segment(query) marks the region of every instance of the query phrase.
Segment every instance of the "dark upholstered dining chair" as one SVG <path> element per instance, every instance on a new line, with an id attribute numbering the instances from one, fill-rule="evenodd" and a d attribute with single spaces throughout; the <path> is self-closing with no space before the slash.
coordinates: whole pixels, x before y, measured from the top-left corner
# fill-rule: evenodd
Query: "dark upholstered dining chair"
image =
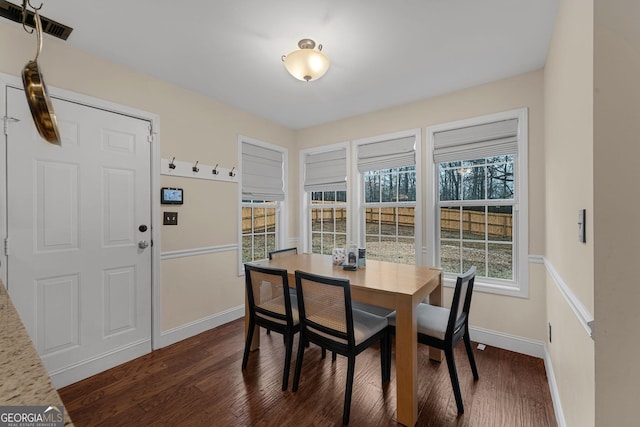
<path id="1" fill-rule="evenodd" d="M 276 259 L 282 257 L 294 255 L 297 255 L 298 251 L 297 252 L 297 247 L 291 247 L 289 248 L 281 249 L 272 251 L 268 253 L 268 256 L 269 260 Z M 292 295 L 295 295 L 295 288 L 291 287 L 290 291 Z M 267 328 L 267 334 L 270 334 L 270 329 Z"/>
<path id="2" fill-rule="evenodd" d="M 285 345 L 285 355 L 282 390 L 287 390 L 293 345 L 293 338 L 295 333 L 299 332 L 300 326 L 296 296 L 289 293 L 288 276 L 287 270 L 261 267 L 250 264 L 245 264 L 245 280 L 249 312 L 249 321 L 242 365 L 243 371 L 247 366 L 254 330 L 256 326 L 262 327 L 283 334 Z"/>
<path id="3" fill-rule="evenodd" d="M 343 413 L 343 423 L 348 425 L 355 368 L 356 356 L 375 343 L 380 342 L 382 382 L 388 381 L 387 368 L 388 340 L 389 336 L 386 329 L 388 324 L 386 317 L 378 316 L 352 308 L 349 283 L 348 279 L 340 279 L 295 271 L 296 287 L 301 328 L 301 333 L 292 389 L 296 393 L 299 384 L 306 342 L 311 342 L 336 353 L 347 357 L 347 374 Z"/>
<path id="4" fill-rule="evenodd" d="M 464 341 L 474 380 L 479 380 L 478 373 L 470 341 L 468 320 L 476 270 L 474 265 L 466 273 L 457 277 L 451 309 L 420 303 L 417 308 L 418 328 L 418 342 L 436 348 L 444 350 L 457 407 L 459 413 L 463 413 L 464 409 L 454 357 L 453 348 L 462 340 Z M 388 316 L 390 333 L 395 333 L 396 318 L 395 312 Z M 386 369 L 391 369 L 389 364 Z M 390 353 L 386 356 L 390 359 Z"/>
<path id="5" fill-rule="evenodd" d="M 282 257 L 284 256 L 297 255 L 298 251 L 297 252 L 297 247 L 290 247 L 292 248 L 287 248 L 283 249 L 275 250 L 268 253 L 268 256 L 270 260 L 276 258 Z"/>

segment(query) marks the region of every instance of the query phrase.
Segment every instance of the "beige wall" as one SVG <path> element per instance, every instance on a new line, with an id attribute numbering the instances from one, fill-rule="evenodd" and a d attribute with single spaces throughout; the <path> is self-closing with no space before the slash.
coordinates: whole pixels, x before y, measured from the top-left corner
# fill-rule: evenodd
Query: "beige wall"
<path id="1" fill-rule="evenodd" d="M 298 148 L 305 148 L 414 128 L 423 128 L 429 125 L 523 107 L 529 108 L 529 158 L 532 165 L 542 162 L 543 106 L 543 72 L 539 71 L 446 95 L 295 132 L 194 93 L 68 47 L 61 41 L 47 38 L 40 61 L 49 85 L 81 93 L 154 113 L 160 116 L 161 156 L 229 167 L 237 164 L 237 134 L 281 145 L 289 149 L 289 243 L 295 245 L 298 234 Z M 237 291 L 243 282 L 235 274 L 237 263 L 233 252 L 162 261 L 162 329 L 166 330 L 210 316 L 243 303 L 242 293 Z M 184 250 L 237 243 L 237 184 L 162 176 L 161 184 L 185 188 L 185 205 L 175 208 L 179 213 L 179 227 L 162 227 L 162 251 Z M 477 326 L 535 340 L 544 340 L 544 290 L 540 272 L 535 275 L 536 266 L 531 267 L 530 298 L 524 299 L 478 293 L 474 302 L 473 324 Z M 0 72 L 17 75 L 33 52 L 33 40 L 17 25 L 0 21 Z M 540 168 L 532 167 L 530 171 L 530 225 L 529 246 L 531 254 L 542 254 L 544 246 L 543 179 Z M 512 316 L 522 318 L 523 322 L 503 322 Z"/>
<path id="2" fill-rule="evenodd" d="M 294 144 L 294 132 L 288 129 L 195 93 L 69 47 L 61 41 L 46 36 L 39 61 L 49 86 L 69 90 L 160 115 L 160 140 L 162 157 L 215 165 L 217 163 L 224 167 L 238 166 L 237 141 L 239 134 L 285 147 L 292 151 Z M 165 330 L 189 323 L 243 304 L 243 280 L 237 277 L 237 252 L 224 252 L 210 255 L 161 261 L 162 297 L 162 329 Z M 162 251 L 184 250 L 237 243 L 237 184 L 162 176 L 161 185 L 182 187 L 185 191 L 185 205 L 174 209 L 179 212 L 179 225 L 174 227 L 162 226 Z M 18 77 L 25 62 L 33 58 L 36 40 L 23 31 L 20 25 L 3 20 L 0 23 L 0 72 Z M 297 233 L 295 201 L 289 204 L 292 232 Z M 291 182 L 296 182 L 295 177 L 290 176 Z"/>
<path id="3" fill-rule="evenodd" d="M 545 145 L 543 162 L 545 174 L 546 257 L 551 266 L 586 308 L 593 314 L 594 266 L 594 219 L 598 214 L 594 212 L 593 189 L 593 0 L 561 0 L 544 72 L 545 122 Z M 547 344 L 567 425 L 580 427 L 594 425 L 594 344 L 560 292 L 558 286 L 551 275 L 547 275 L 547 319 L 553 328 L 553 342 Z M 577 223 L 579 209 L 586 209 L 586 243 L 578 242 Z"/>
<path id="4" fill-rule="evenodd" d="M 529 253 L 542 255 L 544 250 L 544 177 L 542 168 L 538 167 L 543 160 L 543 70 L 531 73 L 401 106 L 297 131 L 296 138 L 301 149 L 347 141 L 416 128 L 422 128 L 422 140 L 424 145 L 426 126 L 525 107 L 529 108 L 529 217 L 530 221 L 529 240 Z M 529 278 L 529 298 L 525 299 L 478 292 L 474 294 L 473 311 L 471 318 L 473 326 L 535 340 L 545 341 L 545 297 L 543 268 L 532 263 Z M 426 150 L 423 150 L 422 165 L 426 160 Z M 431 219 L 425 216 L 422 223 L 427 224 Z M 516 318 L 520 321 L 504 321 Z M 451 298 L 449 289 L 446 298 Z"/>
<path id="5" fill-rule="evenodd" d="M 639 199 L 640 171 L 637 162 L 640 157 L 640 86 L 638 82 L 640 74 L 640 33 L 639 29 L 640 3 L 636 1 L 614 0 L 595 0 L 594 107 L 594 197 L 595 211 L 594 238 L 597 243 L 594 254 L 595 298 L 595 358 L 596 398 L 595 413 L 597 426 L 638 426 L 638 389 L 640 382 L 638 327 L 640 323 L 638 269 L 640 228 L 629 223 L 640 207 Z"/>

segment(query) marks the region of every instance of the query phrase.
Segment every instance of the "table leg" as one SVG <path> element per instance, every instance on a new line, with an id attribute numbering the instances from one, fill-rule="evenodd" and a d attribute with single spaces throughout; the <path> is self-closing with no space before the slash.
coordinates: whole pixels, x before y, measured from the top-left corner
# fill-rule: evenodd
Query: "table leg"
<path id="1" fill-rule="evenodd" d="M 429 298 L 429 304 L 436 306 L 442 306 L 443 300 L 443 295 L 442 276 L 440 276 L 440 284 L 430 293 Z M 445 356 L 443 351 L 433 347 L 429 347 L 429 358 L 436 361 L 441 362 Z"/>
<path id="2" fill-rule="evenodd" d="M 403 425 L 412 427 L 416 424 L 418 416 L 417 391 L 417 318 L 415 308 L 416 304 L 410 296 L 399 295 L 396 313 L 396 355 L 397 421 Z"/>

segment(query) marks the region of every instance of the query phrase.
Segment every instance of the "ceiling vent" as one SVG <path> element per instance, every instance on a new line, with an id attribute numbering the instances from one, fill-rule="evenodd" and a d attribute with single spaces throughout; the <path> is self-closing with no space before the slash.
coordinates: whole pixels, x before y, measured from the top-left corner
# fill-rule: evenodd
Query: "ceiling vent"
<path id="1" fill-rule="evenodd" d="M 40 15 L 43 31 L 45 33 L 66 41 L 73 30 L 72 28 L 52 20 L 44 16 Z M 22 7 L 11 3 L 5 0 L 0 0 L 0 16 L 21 24 L 22 22 Z M 35 27 L 34 18 L 34 13 L 31 11 L 27 11 L 27 16 L 25 24 L 28 26 Z"/>

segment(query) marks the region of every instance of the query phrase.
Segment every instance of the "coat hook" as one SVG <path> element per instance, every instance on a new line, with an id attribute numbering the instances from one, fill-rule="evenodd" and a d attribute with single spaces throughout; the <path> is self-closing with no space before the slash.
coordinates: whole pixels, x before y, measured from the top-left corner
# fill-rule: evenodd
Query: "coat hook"
<path id="1" fill-rule="evenodd" d="M 27 0 L 30 7 L 35 10 L 39 10 L 43 7 L 43 3 L 41 3 L 39 7 L 35 7 L 32 5 L 30 0 Z"/>
<path id="2" fill-rule="evenodd" d="M 197 173 L 198 171 L 199 173 L 199 168 L 197 167 L 198 163 L 198 161 L 196 161 L 196 162 L 192 168 L 192 171 Z"/>
<path id="3" fill-rule="evenodd" d="M 217 175 L 218 175 L 219 171 L 217 169 L 219 165 L 220 164 L 216 164 L 216 165 L 212 170 L 212 174 Z"/>
<path id="4" fill-rule="evenodd" d="M 234 173 L 235 167 L 232 167 L 231 171 L 229 172 L 229 176 L 232 177 L 236 176 L 235 175 L 235 171 Z"/>
<path id="5" fill-rule="evenodd" d="M 26 25 L 27 11 L 27 0 L 23 0 L 22 7 L 22 24 L 23 28 L 27 33 L 32 34 L 34 30 L 33 29 L 27 29 Z"/>
<path id="6" fill-rule="evenodd" d="M 172 160 L 168 165 L 170 169 L 175 169 L 176 167 L 175 162 L 174 164 L 175 158 L 174 156 Z"/>

